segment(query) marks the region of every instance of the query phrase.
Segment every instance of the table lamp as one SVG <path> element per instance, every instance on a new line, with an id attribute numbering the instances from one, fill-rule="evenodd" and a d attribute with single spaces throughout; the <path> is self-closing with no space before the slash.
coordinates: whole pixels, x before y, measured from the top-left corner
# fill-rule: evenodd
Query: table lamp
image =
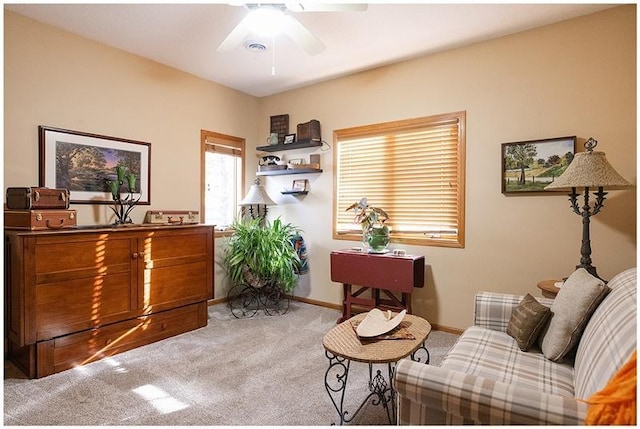
<path id="1" fill-rule="evenodd" d="M 582 239 L 580 264 L 576 268 L 584 268 L 594 276 L 600 278 L 597 274 L 596 269 L 591 263 L 590 227 L 590 217 L 599 213 L 602 208 L 607 192 L 604 192 L 604 188 L 611 189 L 625 189 L 633 185 L 622 177 L 608 162 L 604 152 L 593 151 L 598 142 L 590 137 L 585 143 L 586 152 L 576 153 L 572 162 L 563 173 L 550 184 L 546 186 L 544 190 L 570 190 L 569 199 L 573 211 L 582 217 Z M 578 201 L 578 188 L 584 188 L 584 205 L 580 209 Z M 591 205 L 589 199 L 589 191 L 596 188 L 595 203 Z"/>
<path id="2" fill-rule="evenodd" d="M 240 201 L 239 205 L 244 207 L 248 206 L 250 215 L 252 219 L 260 218 L 265 219 L 267 212 L 267 206 L 276 204 L 269 196 L 264 188 L 261 184 L 260 178 L 256 178 L 250 188 L 248 193 L 242 201 Z M 254 206 L 256 207 L 254 212 Z M 262 213 L 260 212 L 262 207 Z"/>

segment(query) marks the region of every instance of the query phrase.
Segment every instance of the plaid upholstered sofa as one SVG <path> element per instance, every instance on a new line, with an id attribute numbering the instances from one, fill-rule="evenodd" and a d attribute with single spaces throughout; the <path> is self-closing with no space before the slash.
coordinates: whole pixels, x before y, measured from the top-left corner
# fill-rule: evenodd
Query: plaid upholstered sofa
<path id="1" fill-rule="evenodd" d="M 580 401 L 601 390 L 636 349 L 636 268 L 616 275 L 608 284 L 611 289 L 590 318 L 578 343 L 574 361 L 560 363 L 549 360 L 536 348 L 526 352 L 521 351 L 513 338 L 505 333 L 513 310 L 524 297 L 483 292 L 476 295 L 474 325 L 466 330 L 438 367 L 403 359 L 397 364 L 393 381 L 398 395 L 398 423 L 412 425 L 435 424 L 477 424 L 574 425 L 583 424 L 588 405 Z M 551 307 L 553 300 L 538 298 L 540 303 Z"/>

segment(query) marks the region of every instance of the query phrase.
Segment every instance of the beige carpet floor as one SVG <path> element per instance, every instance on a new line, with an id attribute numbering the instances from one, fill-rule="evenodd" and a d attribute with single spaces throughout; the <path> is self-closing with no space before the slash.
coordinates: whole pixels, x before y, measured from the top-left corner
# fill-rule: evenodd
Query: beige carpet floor
<path id="1" fill-rule="evenodd" d="M 333 327 L 340 313 L 334 310 L 293 301 L 285 315 L 269 316 L 261 312 L 252 318 L 234 319 L 225 303 L 209 307 L 209 323 L 206 327 L 41 379 L 29 380 L 7 360 L 4 366 L 4 425 L 80 425 L 87 426 L 110 425 L 218 426 L 227 425 L 329 425 L 340 421 L 325 389 L 324 378 L 329 364 L 321 344 L 324 334 Z M 360 363 L 352 363 L 345 398 L 345 409 L 354 411 L 367 395 L 368 365 Z M 427 341 L 432 364 L 437 364 L 457 339 L 456 335 L 433 331 Z M 350 423 L 364 425 L 386 425 L 388 421 L 381 407 L 368 403 Z"/>

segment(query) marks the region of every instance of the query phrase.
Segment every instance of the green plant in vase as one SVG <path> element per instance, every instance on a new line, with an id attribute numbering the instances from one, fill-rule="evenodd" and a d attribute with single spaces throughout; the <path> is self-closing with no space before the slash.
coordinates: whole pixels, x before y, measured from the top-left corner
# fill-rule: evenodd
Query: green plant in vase
<path id="1" fill-rule="evenodd" d="M 105 179 L 107 186 L 111 193 L 114 205 L 111 209 L 114 213 L 116 217 L 114 225 L 131 224 L 132 222 L 130 214 L 134 207 L 140 199 L 141 195 L 136 199 L 134 195 L 137 177 L 134 173 L 127 174 L 126 168 L 120 165 L 115 167 L 117 179 L 113 180 Z M 128 195 L 122 198 L 122 187 L 126 182 Z"/>
<path id="2" fill-rule="evenodd" d="M 276 219 L 271 223 L 261 218 L 247 220 L 234 222 L 233 227 L 234 232 L 230 238 L 223 257 L 222 265 L 234 285 L 249 285 L 255 288 L 270 286 L 279 288 L 287 294 L 291 292 L 297 284 L 297 276 L 296 272 L 300 267 L 300 260 L 291 240 L 298 232 L 296 228 L 290 224 L 284 224 L 280 219 Z"/>
<path id="3" fill-rule="evenodd" d="M 383 252 L 387 247 L 390 240 L 389 235 L 390 233 L 389 228 L 385 223 L 389 218 L 387 212 L 379 207 L 369 206 L 367 198 L 362 198 L 361 200 L 353 204 L 345 210 L 355 212 L 354 223 L 361 225 L 363 236 L 362 235 L 363 244 L 374 252 Z"/>

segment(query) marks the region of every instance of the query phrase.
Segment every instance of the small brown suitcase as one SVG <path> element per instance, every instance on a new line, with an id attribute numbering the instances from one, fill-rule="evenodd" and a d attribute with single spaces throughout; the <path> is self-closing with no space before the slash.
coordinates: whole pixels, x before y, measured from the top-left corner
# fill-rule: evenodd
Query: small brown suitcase
<path id="1" fill-rule="evenodd" d="M 8 187 L 6 193 L 6 205 L 7 209 L 18 210 L 53 209 L 69 209 L 69 189 L 54 189 L 42 187 Z"/>
<path id="2" fill-rule="evenodd" d="M 77 226 L 77 215 L 76 210 L 5 210 L 4 215 L 4 225 L 6 229 L 35 230 L 45 230 L 50 229 L 54 230 L 58 229 L 69 228 Z"/>
<path id="3" fill-rule="evenodd" d="M 305 141 L 313 141 L 320 142 L 321 140 L 320 121 L 313 119 L 308 122 L 302 123 L 297 125 L 297 137 L 298 142 Z"/>
<path id="4" fill-rule="evenodd" d="M 199 211 L 157 210 L 148 210 L 145 215 L 145 223 L 156 224 L 171 225 L 192 224 L 196 224 L 200 222 Z"/>

